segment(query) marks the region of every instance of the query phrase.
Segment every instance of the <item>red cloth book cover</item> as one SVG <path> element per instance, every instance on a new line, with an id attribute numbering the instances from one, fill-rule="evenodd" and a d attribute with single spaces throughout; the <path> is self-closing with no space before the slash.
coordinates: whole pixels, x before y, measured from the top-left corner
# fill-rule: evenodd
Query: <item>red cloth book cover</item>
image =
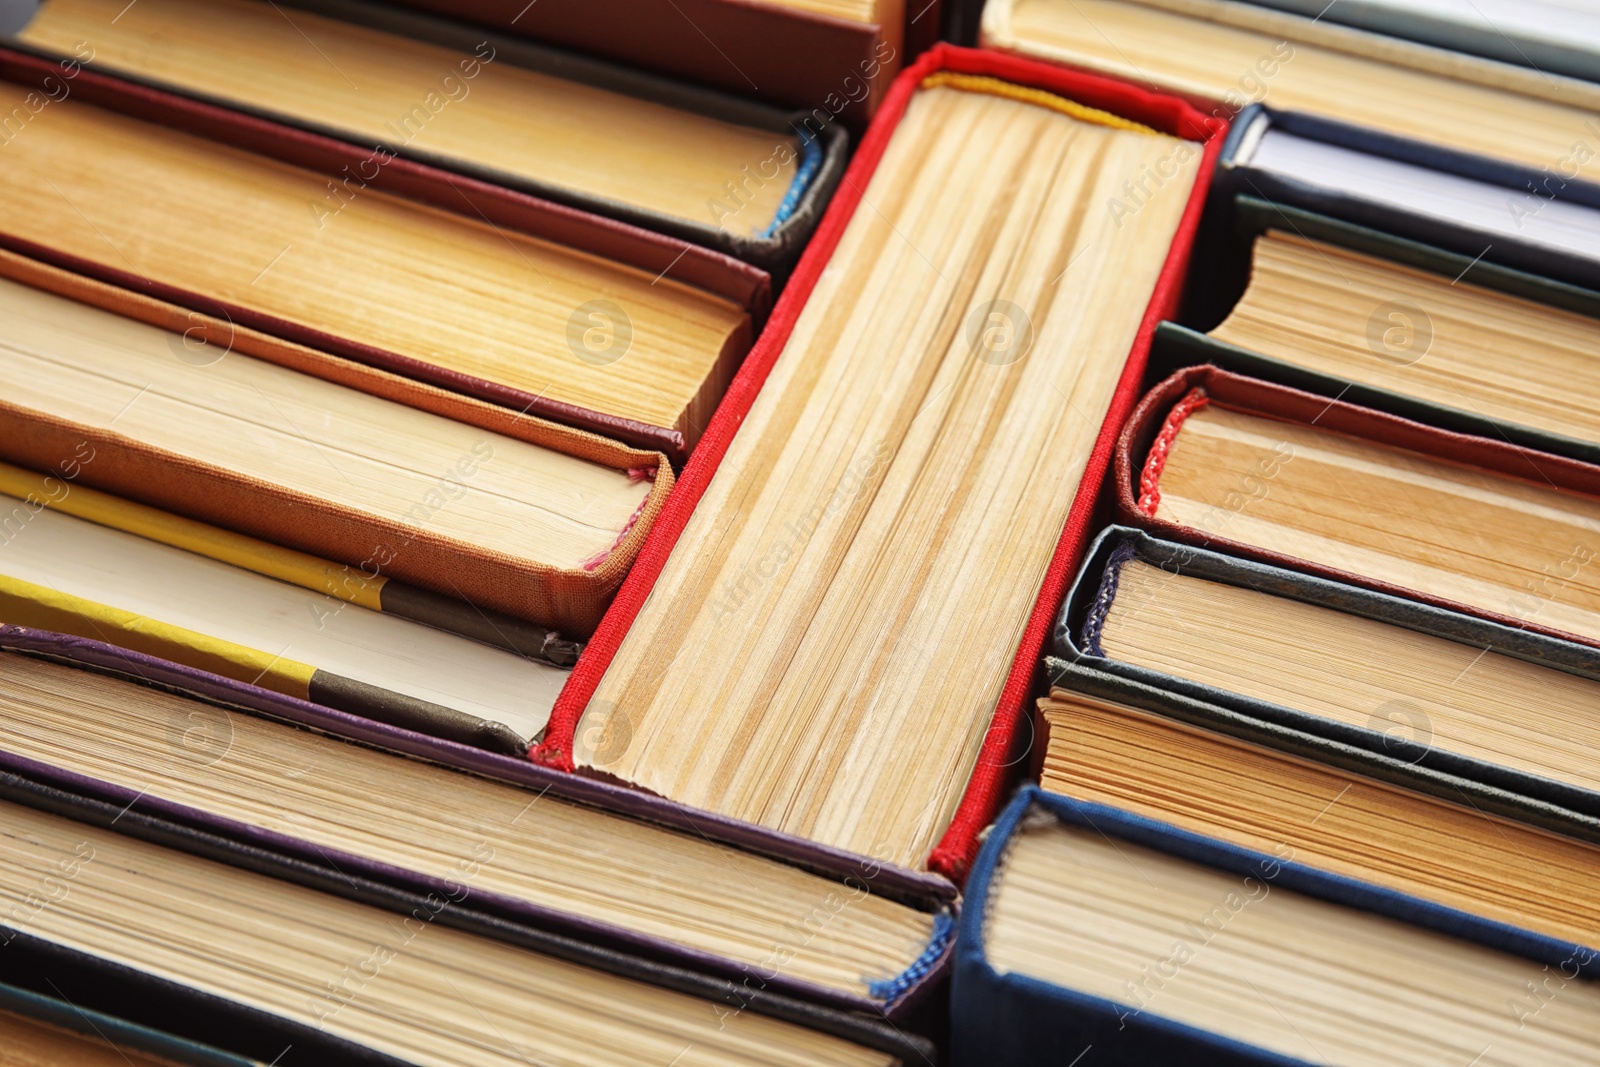
<path id="1" fill-rule="evenodd" d="M 1056 609 L 1079 562 L 1100 487 L 1121 425 L 1138 397 L 1150 341 L 1157 323 L 1175 313 L 1214 162 L 1227 126 L 1177 98 L 1112 79 L 1013 57 L 941 44 L 930 51 L 898 78 L 862 143 L 829 210 L 768 323 L 706 431 L 625 582 L 556 704 L 544 742 L 532 758 L 566 770 L 572 767 L 572 747 L 577 723 L 773 366 L 852 217 L 900 119 L 924 78 L 938 71 L 987 76 L 1052 92 L 1205 145 L 1201 169 L 1138 333 L 1014 660 L 976 765 L 954 819 L 928 860 L 928 869 L 960 884 L 977 850 L 977 835 L 993 818 L 1026 761 L 1012 754 L 1026 705 L 1035 688 L 1036 667 Z"/>

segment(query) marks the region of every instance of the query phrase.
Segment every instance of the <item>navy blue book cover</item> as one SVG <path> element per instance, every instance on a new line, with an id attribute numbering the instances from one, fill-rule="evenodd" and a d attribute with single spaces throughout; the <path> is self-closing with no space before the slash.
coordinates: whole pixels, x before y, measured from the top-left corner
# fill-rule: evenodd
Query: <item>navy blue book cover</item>
<path id="1" fill-rule="evenodd" d="M 1311 1062 L 1236 1041 L 1220 1033 L 1163 1017 L 1134 991 L 1121 1002 L 994 967 L 986 952 L 986 920 L 1003 880 L 1008 852 L 1016 834 L 1035 820 L 1052 818 L 1066 825 L 1088 829 L 1115 844 L 1150 849 L 1245 878 L 1271 892 L 1288 891 L 1406 923 L 1523 958 L 1573 980 L 1600 978 L 1600 951 L 1560 941 L 1348 878 L 1311 868 L 1281 857 L 1235 846 L 1109 806 L 1079 801 L 1028 785 L 1020 790 L 992 829 L 971 873 L 959 926 L 952 998 L 952 1063 L 957 1067 L 1021 1067 L 1046 1063 L 1082 1067 L 1147 1067 L 1158 1064 L 1202 1064 L 1218 1067 L 1307 1067 Z"/>

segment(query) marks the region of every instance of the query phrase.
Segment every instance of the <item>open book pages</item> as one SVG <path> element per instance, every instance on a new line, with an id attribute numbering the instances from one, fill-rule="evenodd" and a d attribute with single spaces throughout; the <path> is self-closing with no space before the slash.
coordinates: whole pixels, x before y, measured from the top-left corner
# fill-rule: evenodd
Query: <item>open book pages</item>
<path id="1" fill-rule="evenodd" d="M 696 437 L 748 344 L 749 316 L 730 300 L 615 262 L 495 226 L 461 203 L 466 214 L 451 213 L 369 187 L 345 198 L 325 176 L 65 97 L 6 145 L 6 166 L 0 170 L 0 232 L 109 269 L 338 339 L 534 396 Z M 0 81 L 0 114 L 21 107 L 29 89 Z"/>
<path id="2" fill-rule="evenodd" d="M 795 177 L 800 151 L 796 136 L 748 127 L 518 65 L 485 40 L 469 53 L 264 0 L 141 0 L 133 9 L 115 0 L 47 0 L 17 38 L 24 44 L 65 56 L 92 49 L 94 67 L 316 127 L 358 142 L 565 188 L 642 209 L 750 235 L 769 229 Z M 747 184 L 746 204 L 738 211 L 714 216 L 706 205 L 725 199 L 725 183 Z M 341 204 L 317 201 L 310 208 L 331 216 Z M 747 180 L 745 170 L 761 174 L 758 183 Z"/>
<path id="3" fill-rule="evenodd" d="M 1594 112 L 1600 108 L 1600 86 L 1508 64 L 1442 51 L 1402 40 L 1231 0 L 994 0 L 984 9 L 983 40 L 989 46 L 1096 70 L 1218 103 L 1222 118 L 1253 102 L 1326 116 L 1434 144 L 1543 168 L 1567 159 L 1578 143 L 1600 148 L 1600 128 L 1594 125 Z"/>
<path id="4" fill-rule="evenodd" d="M 933 940 L 934 916 L 873 894 L 869 875 L 835 880 L 688 834 L 620 817 L 544 794 L 88 671 L 12 653 L 0 655 L 0 746 L 6 751 L 106 783 L 296 839 L 319 851 L 354 855 L 429 879 L 459 879 L 470 864 L 473 892 L 493 893 L 768 972 L 780 954 L 785 977 L 865 997 L 871 983 L 897 978 Z"/>
<path id="5" fill-rule="evenodd" d="M 1109 117 L 1072 118 L 1053 104 L 1007 98 L 1003 83 L 957 79 L 916 92 L 823 276 L 578 726 L 574 762 L 682 802 L 906 866 L 919 866 L 952 819 L 1088 459 L 1187 202 L 1202 153 L 1199 146 Z M 1127 186 L 1143 180 L 1148 196 L 1129 201 Z"/>
<path id="6" fill-rule="evenodd" d="M 1483 812 L 1466 796 L 1442 799 L 1147 712 L 1057 689 L 1040 702 L 1046 743 L 1042 785 L 1050 791 L 1127 810 L 1201 834 L 1406 893 L 1487 918 L 1600 949 L 1600 903 L 1590 889 L 1600 877 L 1600 846 Z"/>
<path id="7" fill-rule="evenodd" d="M 1210 332 L 1214 338 L 1305 368 L 1446 407 L 1592 443 L 1600 443 L 1600 320 L 1274 229 L 1255 239 L 1250 284 L 1226 320 Z"/>
<path id="8" fill-rule="evenodd" d="M 750 1011 L 732 1011 L 708 1000 L 618 976 L 462 931 L 438 919 L 449 898 L 436 895 L 409 914 L 384 910 L 7 802 L 0 802 L 0 902 L 20 910 L 46 880 L 68 887 L 58 901 L 27 911 L 26 934 L 355 1042 L 421 1067 L 526 1067 L 530 1050 L 574 1067 L 630 1067 L 643 1063 L 743 1067 L 885 1065 L 898 1062 L 892 1056 Z M 463 870 L 487 870 L 487 862 L 463 857 Z"/>
<path id="9" fill-rule="evenodd" d="M 1458 1062 L 1484 1067 L 1519 1067 L 1531 1063 L 1577 1067 L 1593 1062 L 1593 1034 L 1600 1030 L 1600 986 L 1571 981 L 1548 1003 L 1526 996 L 1525 982 L 1536 985 L 1550 973 L 1543 965 L 1468 941 L 1273 885 L 1282 864 L 1269 853 L 1256 873 L 1241 876 L 1070 824 L 1043 822 L 1018 829 L 989 893 L 985 935 L 988 960 L 999 972 L 1027 976 L 1121 1005 L 1117 1018 L 1160 1017 L 1298 1061 L 1353 1067 L 1392 1067 L 1393 1063 Z"/>
<path id="10" fill-rule="evenodd" d="M 1158 518 L 1282 554 L 1595 641 L 1600 639 L 1600 576 L 1593 564 L 1600 547 L 1600 503 L 1581 495 L 1368 441 L 1207 404 L 1182 419 L 1159 477 Z"/>
<path id="11" fill-rule="evenodd" d="M 1461 755 L 1600 793 L 1600 682 L 1522 660 L 1477 645 L 1454 642 L 1385 622 L 1244 587 L 1179 574 L 1133 558 L 1118 567 L 1114 595 L 1104 613 L 1097 644 L 1109 658 L 1355 726 L 1395 733 L 1396 739 Z"/>

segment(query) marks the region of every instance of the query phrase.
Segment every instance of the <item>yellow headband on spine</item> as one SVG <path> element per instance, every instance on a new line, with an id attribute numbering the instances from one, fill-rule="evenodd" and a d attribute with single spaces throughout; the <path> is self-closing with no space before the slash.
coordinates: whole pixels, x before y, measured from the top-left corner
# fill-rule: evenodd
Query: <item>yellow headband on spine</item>
<path id="1" fill-rule="evenodd" d="M 1046 91 L 1018 85 L 993 77 L 964 74 L 950 71 L 939 71 L 928 76 L 919 84 L 922 89 L 945 87 L 966 91 L 991 94 L 1047 108 L 1085 122 L 1143 134 L 1157 134 L 1154 129 L 1097 108 L 1090 107 Z"/>

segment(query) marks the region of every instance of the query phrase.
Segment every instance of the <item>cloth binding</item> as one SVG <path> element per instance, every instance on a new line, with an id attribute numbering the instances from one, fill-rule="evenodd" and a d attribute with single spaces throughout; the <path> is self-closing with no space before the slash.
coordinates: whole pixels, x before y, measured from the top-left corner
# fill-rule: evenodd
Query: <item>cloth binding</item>
<path id="1" fill-rule="evenodd" d="M 869 995 L 889 1005 L 911 991 L 942 959 L 955 931 L 955 922 L 949 911 L 942 911 L 935 916 L 935 925 L 929 943 L 918 957 L 900 974 L 891 979 L 874 981 L 869 984 Z"/>
<path id="2" fill-rule="evenodd" d="M 1088 653 L 1099 658 L 1107 658 L 1100 641 L 1104 625 L 1117 592 L 1121 569 L 1125 563 L 1134 558 L 1136 550 L 1132 541 L 1123 541 L 1108 557 L 1096 597 L 1086 616 L 1082 633 L 1083 646 Z"/>
<path id="3" fill-rule="evenodd" d="M 1189 416 L 1209 403 L 1209 398 L 1203 387 L 1195 387 L 1171 409 L 1149 451 L 1140 479 L 1140 496 L 1136 505 L 1143 514 L 1154 518 L 1159 507 L 1161 497 L 1159 481 L 1174 441 L 1184 422 Z"/>

